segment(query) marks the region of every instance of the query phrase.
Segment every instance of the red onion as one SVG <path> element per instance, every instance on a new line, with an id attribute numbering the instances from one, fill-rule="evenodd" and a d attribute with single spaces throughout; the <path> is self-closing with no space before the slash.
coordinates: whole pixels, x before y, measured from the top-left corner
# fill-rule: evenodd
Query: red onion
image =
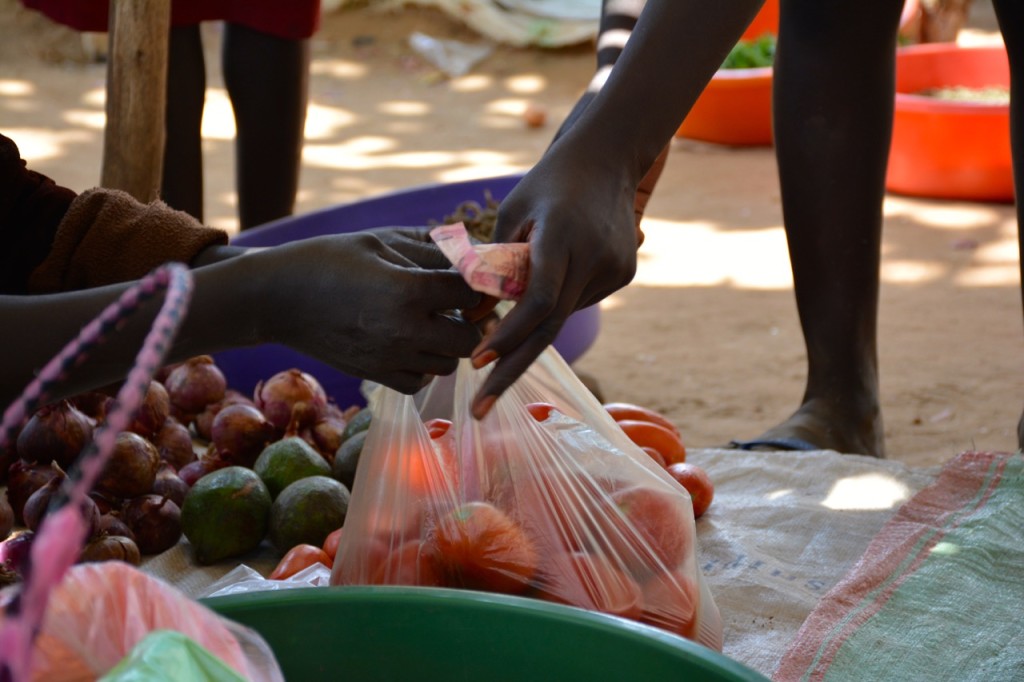
<path id="1" fill-rule="evenodd" d="M 259 382 L 255 388 L 254 401 L 257 406 L 277 429 L 282 432 L 288 428 L 292 420 L 294 407 L 299 403 L 304 403 L 309 407 L 298 428 L 313 426 L 326 412 L 327 400 L 326 393 L 318 381 L 312 376 L 297 369 L 290 369 L 274 375 L 265 382 Z"/>
<path id="2" fill-rule="evenodd" d="M 169 497 L 173 501 L 180 507 L 182 505 L 190 487 L 181 478 L 170 464 L 163 462 L 158 470 L 157 475 L 152 490 L 153 494 Z"/>
<path id="3" fill-rule="evenodd" d="M 13 509 L 8 501 L 6 494 L 0 496 L 0 541 L 4 540 L 12 532 L 15 522 L 14 513 Z"/>
<path id="4" fill-rule="evenodd" d="M 23 523 L 22 511 L 28 498 L 52 478 L 59 475 L 63 477 L 63 472 L 56 464 L 32 464 L 20 459 L 14 462 L 10 468 L 6 494 L 18 523 Z"/>
<path id="5" fill-rule="evenodd" d="M 177 470 L 196 460 L 197 456 L 193 446 L 192 436 L 187 427 L 175 420 L 168 418 L 161 429 L 157 432 L 152 441 L 156 448 L 161 459 L 169 463 Z"/>
<path id="6" fill-rule="evenodd" d="M 112 500 L 107 496 L 101 493 L 94 491 L 89 491 L 89 496 L 96 504 L 102 516 L 109 513 L 119 506 L 119 501 Z"/>
<path id="7" fill-rule="evenodd" d="M 237 404 L 245 404 L 255 407 L 255 404 L 250 399 L 234 389 L 228 389 L 221 400 L 210 404 L 200 413 L 195 417 L 194 422 L 195 429 L 199 436 L 207 440 L 212 440 L 212 423 L 217 414 L 224 408 L 230 405 Z"/>
<path id="8" fill-rule="evenodd" d="M 64 476 L 55 476 L 31 495 L 25 503 L 22 513 L 24 524 L 29 530 L 37 531 L 41 521 L 46 514 L 51 500 L 63 482 Z"/>
<path id="9" fill-rule="evenodd" d="M 50 510 L 51 503 L 63 482 L 63 476 L 55 476 L 45 485 L 30 496 L 25 505 L 23 512 L 24 521 L 27 528 L 33 531 L 38 531 L 39 527 Z M 97 504 L 87 496 L 82 503 L 81 510 L 89 530 L 87 537 L 95 535 L 99 527 L 101 514 Z"/>
<path id="10" fill-rule="evenodd" d="M 31 545 L 35 532 L 28 530 L 16 532 L 1 543 L 0 541 L 0 566 L 6 566 L 23 576 L 28 565 Z"/>
<path id="11" fill-rule="evenodd" d="M 141 564 L 141 553 L 136 543 L 129 537 L 118 535 L 99 535 L 91 540 L 83 547 L 78 559 L 78 563 L 85 563 L 109 561 L 121 561 L 136 566 Z"/>
<path id="12" fill-rule="evenodd" d="M 97 422 L 102 422 L 105 418 L 108 411 L 114 402 L 114 398 L 106 393 L 98 391 L 90 391 L 74 396 L 69 399 L 72 405 Z"/>
<path id="13" fill-rule="evenodd" d="M 89 417 L 75 407 L 66 399 L 56 403 L 39 409 L 29 420 L 19 434 L 16 444 L 18 455 L 25 461 L 47 464 L 51 461 L 55 461 L 63 468 L 68 468 L 92 439 L 94 423 Z"/>
<path id="14" fill-rule="evenodd" d="M 115 442 L 115 446 L 95 486 L 97 491 L 119 499 L 131 498 L 151 491 L 159 464 L 161 460 L 156 447 L 147 440 L 137 434 L 126 431 L 118 434 Z"/>
<path id="15" fill-rule="evenodd" d="M 134 535 L 130 529 L 119 516 L 113 513 L 105 513 L 101 515 L 97 529 L 97 536 L 101 536 L 105 535 L 126 537 L 134 541 Z"/>
<path id="16" fill-rule="evenodd" d="M 179 470 L 178 475 L 190 488 L 201 478 L 207 474 L 229 465 L 217 453 L 215 448 L 212 445 L 205 454 L 200 458 Z"/>
<path id="17" fill-rule="evenodd" d="M 217 402 L 224 397 L 226 389 L 226 379 L 210 355 L 201 355 L 189 359 L 173 370 L 167 377 L 165 386 L 169 395 L 171 403 L 185 413 L 197 414 L 203 411 L 207 405 Z"/>
<path id="18" fill-rule="evenodd" d="M 152 494 L 138 496 L 126 501 L 121 512 L 121 518 L 134 534 L 136 544 L 143 555 L 158 554 L 174 546 L 181 537 L 180 507 L 168 497 Z"/>
<path id="19" fill-rule="evenodd" d="M 312 426 L 312 434 L 313 444 L 329 463 L 333 462 L 334 456 L 341 444 L 344 431 L 348 421 L 333 414 L 327 414 Z"/>
<path id="20" fill-rule="evenodd" d="M 257 407 L 241 404 L 225 406 L 214 418 L 212 426 L 212 443 L 222 458 L 235 464 L 251 468 L 256 459 L 267 444 L 277 439 L 277 430 Z"/>
<path id="21" fill-rule="evenodd" d="M 147 389 L 146 393 L 133 421 L 128 430 L 136 433 L 150 440 L 162 428 L 170 413 L 170 400 L 168 392 L 163 385 L 152 380 Z"/>
<path id="22" fill-rule="evenodd" d="M 167 379 L 172 371 L 183 363 L 174 363 L 160 367 L 154 374 L 153 379 L 163 384 L 166 384 Z"/>

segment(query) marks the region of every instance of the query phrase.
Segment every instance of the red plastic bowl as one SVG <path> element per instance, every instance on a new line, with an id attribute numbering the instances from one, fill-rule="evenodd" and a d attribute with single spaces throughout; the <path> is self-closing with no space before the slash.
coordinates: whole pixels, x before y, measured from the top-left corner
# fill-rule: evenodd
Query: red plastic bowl
<path id="1" fill-rule="evenodd" d="M 726 145 L 743 146 L 764 146 L 772 144 L 771 111 L 772 67 L 744 69 L 722 69 L 716 72 L 678 129 L 676 136 Z M 767 33 L 778 34 L 779 0 L 767 0 L 742 36 L 741 40 L 754 40 Z"/>
<path id="2" fill-rule="evenodd" d="M 712 78 L 677 131 L 676 136 L 732 146 L 769 146 L 773 144 L 771 115 L 772 67 L 745 69 L 720 69 Z M 740 39 L 753 40 L 766 33 L 777 34 L 779 23 L 779 0 L 767 0 Z M 901 29 L 907 27 L 916 17 L 920 9 L 919 0 L 906 0 L 900 22 Z"/>
<path id="3" fill-rule="evenodd" d="M 916 93 L 931 88 L 961 86 L 977 88 L 1009 85 L 1009 67 L 1005 48 L 1001 46 L 962 47 L 950 42 L 902 47 L 897 55 L 895 115 L 886 186 L 893 193 L 936 198 L 1006 202 L 1014 199 L 1010 146 L 1009 105 L 941 100 Z"/>

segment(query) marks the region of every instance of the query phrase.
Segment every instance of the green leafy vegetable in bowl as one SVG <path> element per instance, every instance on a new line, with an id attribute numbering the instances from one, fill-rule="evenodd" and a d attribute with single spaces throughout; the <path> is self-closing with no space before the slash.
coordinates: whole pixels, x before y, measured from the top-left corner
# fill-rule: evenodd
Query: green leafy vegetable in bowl
<path id="1" fill-rule="evenodd" d="M 752 68 L 771 66 L 773 62 L 776 46 L 776 36 L 770 33 L 766 33 L 754 40 L 741 40 L 734 46 L 725 60 L 721 68 L 725 69 Z"/>

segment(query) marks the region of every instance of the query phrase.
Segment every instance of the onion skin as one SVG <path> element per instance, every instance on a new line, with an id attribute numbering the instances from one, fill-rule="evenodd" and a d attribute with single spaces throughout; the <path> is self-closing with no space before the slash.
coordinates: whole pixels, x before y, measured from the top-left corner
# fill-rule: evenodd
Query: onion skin
<path id="1" fill-rule="evenodd" d="M 198 459 L 193 445 L 192 436 L 187 427 L 174 419 L 168 418 L 162 427 L 156 434 L 152 441 L 157 450 L 161 460 L 170 463 L 177 471 Z"/>
<path id="2" fill-rule="evenodd" d="M 235 464 L 251 468 L 255 461 L 266 445 L 277 439 L 277 430 L 258 408 L 248 405 L 236 404 L 224 407 L 214 418 L 212 426 L 212 442 L 221 458 Z"/>
<path id="3" fill-rule="evenodd" d="M 134 543 L 134 534 L 118 515 L 111 513 L 105 513 L 101 515 L 97 529 L 96 537 L 106 536 L 116 536 L 130 538 Z"/>
<path id="4" fill-rule="evenodd" d="M 172 466 L 164 461 L 158 470 L 152 490 L 154 494 L 168 497 L 180 507 L 183 503 L 190 486 L 183 481 Z"/>
<path id="5" fill-rule="evenodd" d="M 78 563 L 84 563 L 108 561 L 122 561 L 138 567 L 141 562 L 141 553 L 136 543 L 129 537 L 118 535 L 100 535 L 87 543 L 79 555 Z"/>
<path id="6" fill-rule="evenodd" d="M 36 532 L 49 512 L 53 498 L 58 492 L 64 480 L 64 476 L 53 477 L 45 486 L 35 492 L 27 501 L 23 512 L 25 524 L 28 529 Z M 101 518 L 101 514 L 98 506 L 91 498 L 86 497 L 82 503 L 82 515 L 86 522 L 88 530 L 87 538 L 97 534 Z"/>
<path id="7" fill-rule="evenodd" d="M 298 403 L 306 403 L 307 409 L 296 427 L 300 429 L 314 425 L 324 414 L 327 408 L 327 396 L 321 384 L 312 376 L 297 369 L 289 369 L 274 375 L 265 382 L 258 382 L 254 392 L 254 402 L 267 418 L 281 432 L 287 430 L 293 421 L 293 410 Z"/>
<path id="8" fill-rule="evenodd" d="M 148 439 L 152 439 L 163 426 L 170 414 L 170 397 L 164 386 L 158 382 L 151 381 L 141 404 L 128 430 L 136 433 Z"/>
<path id="9" fill-rule="evenodd" d="M 198 459 L 184 467 L 178 472 L 179 477 L 191 488 L 198 480 L 214 469 L 207 468 L 207 464 L 201 459 Z"/>
<path id="10" fill-rule="evenodd" d="M 344 430 L 348 420 L 329 413 L 315 423 L 311 430 L 314 447 L 324 456 L 328 463 L 332 463 L 335 455 L 342 442 Z"/>
<path id="11" fill-rule="evenodd" d="M 0 496 L 0 541 L 5 540 L 12 532 L 15 522 L 14 512 L 5 494 Z"/>
<path id="12" fill-rule="evenodd" d="M 19 575 L 23 576 L 28 565 L 31 545 L 34 537 L 34 531 L 25 530 L 14 533 L 0 544 L 0 564 L 14 571 Z"/>
<path id="13" fill-rule="evenodd" d="M 118 433 L 113 451 L 95 487 L 97 491 L 119 499 L 131 498 L 151 491 L 160 461 L 160 456 L 155 446 L 144 438 L 132 432 L 127 431 Z"/>
<path id="14" fill-rule="evenodd" d="M 25 504 L 30 496 L 55 476 L 63 476 L 63 472 L 58 466 L 51 464 L 46 465 L 30 463 L 20 459 L 14 462 L 10 468 L 6 494 L 15 516 L 16 523 L 25 523 L 22 514 Z"/>
<path id="15" fill-rule="evenodd" d="M 243 404 L 256 407 L 255 403 L 246 396 L 235 390 L 231 389 L 227 389 L 223 398 L 219 401 L 210 404 L 200 413 L 195 416 L 193 424 L 198 435 L 202 438 L 208 440 L 212 440 L 212 427 L 213 421 L 218 413 L 226 407 L 236 404 Z"/>
<path id="16" fill-rule="evenodd" d="M 227 389 L 225 377 L 209 355 L 201 355 L 189 359 L 173 369 L 167 377 L 165 385 L 172 404 L 184 413 L 197 414 L 203 411 L 207 405 L 217 402 L 223 398 Z"/>
<path id="17" fill-rule="evenodd" d="M 169 498 L 153 494 L 146 494 L 127 500 L 121 510 L 122 519 L 135 535 L 135 543 L 142 555 L 158 554 L 171 548 L 181 539 L 181 508 Z"/>
<path id="18" fill-rule="evenodd" d="M 19 457 L 27 461 L 45 464 L 54 461 L 64 469 L 69 468 L 83 449 L 92 439 L 94 422 L 91 418 L 76 408 L 66 399 L 44 407 L 36 411 L 21 430 L 16 443 L 16 447 Z"/>

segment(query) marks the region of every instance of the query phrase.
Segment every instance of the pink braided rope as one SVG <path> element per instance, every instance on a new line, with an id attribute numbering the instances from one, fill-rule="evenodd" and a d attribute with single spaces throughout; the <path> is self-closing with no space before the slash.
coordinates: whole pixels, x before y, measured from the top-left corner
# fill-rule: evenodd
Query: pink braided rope
<path id="1" fill-rule="evenodd" d="M 137 283 L 81 330 L 77 337 L 46 365 L 37 377 L 5 413 L 1 433 L 24 418 L 31 401 L 43 395 L 45 386 L 61 379 L 69 362 L 80 361 L 84 347 L 102 337 L 105 323 L 125 318 L 136 310 L 141 297 L 157 290 L 166 290 L 165 300 L 117 397 L 116 405 L 76 463 L 78 475 L 66 477 L 61 491 L 69 502 L 45 517 L 32 542 L 29 568 L 20 592 L 9 606 L 0 627 L 0 681 L 16 682 L 30 678 L 33 641 L 42 624 L 49 596 L 75 562 L 86 539 L 88 528 L 80 510 L 88 494 L 110 456 L 118 433 L 125 430 L 141 404 L 148 386 L 172 342 L 187 311 L 192 291 L 192 275 L 184 265 L 173 263 L 159 267 Z"/>

